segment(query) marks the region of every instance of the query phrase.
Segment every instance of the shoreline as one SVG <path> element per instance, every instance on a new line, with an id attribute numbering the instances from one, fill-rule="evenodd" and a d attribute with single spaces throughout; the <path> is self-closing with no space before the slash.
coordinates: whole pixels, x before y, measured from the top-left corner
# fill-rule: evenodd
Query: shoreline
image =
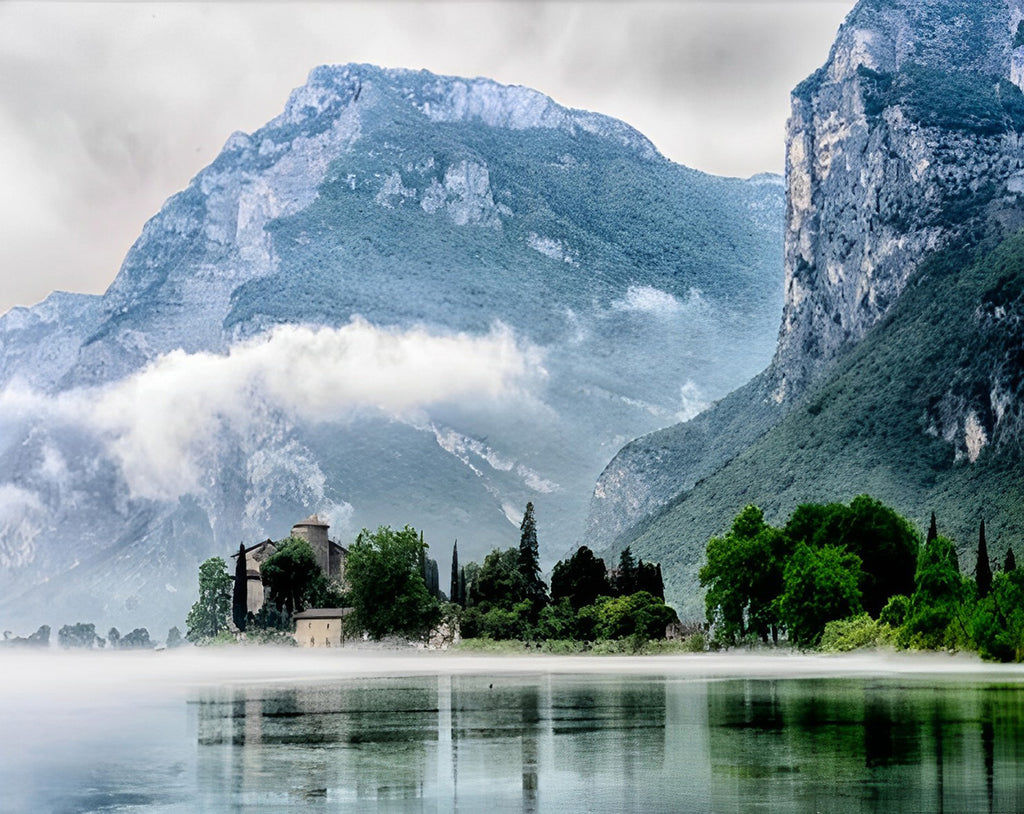
<path id="1" fill-rule="evenodd" d="M 526 654 L 521 655 L 347 647 L 328 651 L 263 648 L 212 647 L 162 651 L 115 652 L 62 650 L 0 653 L 0 689 L 8 695 L 54 690 L 72 681 L 77 689 L 96 692 L 148 690 L 161 685 L 171 688 L 194 688 L 269 683 L 298 683 L 436 676 L 488 676 L 524 679 L 531 676 L 625 676 L 699 681 L 855 678 L 905 678 L 951 680 L 999 680 L 1024 682 L 1024 665 L 987 663 L 973 654 L 879 651 L 826 654 L 756 650 L 646 656 Z"/>

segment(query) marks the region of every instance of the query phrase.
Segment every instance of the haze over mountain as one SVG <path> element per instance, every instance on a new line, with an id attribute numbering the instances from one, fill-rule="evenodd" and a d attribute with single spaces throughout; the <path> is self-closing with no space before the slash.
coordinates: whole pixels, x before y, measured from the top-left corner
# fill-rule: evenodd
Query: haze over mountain
<path id="1" fill-rule="evenodd" d="M 327 516 L 343 544 L 362 526 L 409 523 L 424 529 L 434 557 L 444 561 L 455 537 L 466 559 L 514 543 L 525 501 L 536 503 L 543 552 L 549 565 L 578 539 L 594 479 L 625 440 L 693 415 L 761 370 L 771 357 L 782 300 L 782 185 L 777 177 L 721 180 L 664 160 L 644 137 L 620 121 L 560 107 L 535 90 L 354 64 L 315 69 L 276 119 L 251 135 L 235 133 L 218 158 L 150 220 L 104 296 L 56 293 L 35 307 L 13 309 L 0 319 L 0 610 L 7 626 L 87 620 L 98 624 L 179 626 L 194 597 L 196 563 L 215 553 L 227 557 L 240 542 L 284 537 L 293 522 L 315 510 Z"/>
<path id="2" fill-rule="evenodd" d="M 636 554 L 663 562 L 672 595 L 693 618 L 703 614 L 696 576 L 708 537 L 723 530 L 744 504 L 755 503 L 777 522 L 801 502 L 846 501 L 866 491 L 924 524 L 934 509 L 943 532 L 955 537 L 963 553 L 973 552 L 979 519 L 985 517 L 994 554 L 1021 539 L 1024 527 L 1020 438 L 1022 434 L 1021 292 L 1024 288 L 1020 227 L 1024 224 L 1024 164 L 1020 147 L 1024 123 L 1024 2 L 980 3 L 961 0 L 861 0 L 841 29 L 826 65 L 794 90 L 787 139 L 786 299 L 778 349 L 765 372 L 694 420 L 639 439 L 623 448 L 599 479 L 588 524 L 588 539 L 615 549 L 631 543 Z"/>

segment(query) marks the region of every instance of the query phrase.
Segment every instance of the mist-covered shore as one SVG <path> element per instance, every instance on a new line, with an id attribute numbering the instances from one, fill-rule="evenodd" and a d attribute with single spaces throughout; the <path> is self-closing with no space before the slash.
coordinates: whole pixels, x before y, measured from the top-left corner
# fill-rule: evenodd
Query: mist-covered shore
<path id="1" fill-rule="evenodd" d="M 375 649 L 352 647 L 330 651 L 225 647 L 149 652 L 12 651 L 0 653 L 0 686 L 5 694 L 36 693 L 71 685 L 78 690 L 138 690 L 157 686 L 180 687 L 229 684 L 335 681 L 360 678 L 441 675 L 470 675 L 504 677 L 535 675 L 572 675 L 661 676 L 686 680 L 719 679 L 771 679 L 848 677 L 935 676 L 940 679 L 1001 678 L 1024 681 L 1024 666 L 988 663 L 971 654 L 872 651 L 836 655 L 763 650 L 652 656 L 609 656 L 526 654 L 520 655 Z"/>

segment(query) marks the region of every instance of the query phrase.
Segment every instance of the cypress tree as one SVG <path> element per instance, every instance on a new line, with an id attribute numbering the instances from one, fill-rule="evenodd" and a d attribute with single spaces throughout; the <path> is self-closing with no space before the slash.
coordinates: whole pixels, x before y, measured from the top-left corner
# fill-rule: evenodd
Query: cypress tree
<path id="1" fill-rule="evenodd" d="M 1015 562 L 1015 558 L 1012 547 L 1008 546 L 1007 553 L 1005 558 L 1003 571 L 1008 573 L 1014 571 L 1016 566 Z"/>
<path id="2" fill-rule="evenodd" d="M 985 531 L 985 523 L 983 519 L 980 524 L 979 539 L 975 575 L 978 592 L 979 597 L 984 597 L 988 595 L 991 589 L 992 583 L 992 572 L 988 554 Z"/>
<path id="3" fill-rule="evenodd" d="M 618 595 L 623 596 L 631 595 L 637 591 L 637 579 L 638 573 L 636 561 L 631 551 L 631 547 L 627 546 L 621 553 L 618 567 L 615 574 L 614 586 Z"/>
<path id="4" fill-rule="evenodd" d="M 930 523 L 926 539 L 926 545 L 936 539 L 938 535 L 937 530 L 936 517 L 934 512 L 932 512 Z"/>
<path id="5" fill-rule="evenodd" d="M 534 508 L 532 502 L 528 502 L 521 526 L 521 537 L 518 556 L 518 569 L 524 580 L 526 596 L 538 610 L 546 595 L 546 584 L 540 579 L 539 551 L 534 514 Z"/>
<path id="6" fill-rule="evenodd" d="M 453 547 L 450 582 L 449 599 L 450 602 L 461 605 L 460 598 L 459 581 L 460 571 L 458 561 L 457 539 L 456 538 Z"/>
<path id="7" fill-rule="evenodd" d="M 247 611 L 247 569 L 245 545 L 240 543 L 236 564 L 232 600 L 232 619 L 237 629 L 242 632 L 246 631 Z"/>
<path id="8" fill-rule="evenodd" d="M 466 584 L 465 567 L 460 568 L 458 586 L 458 603 L 460 606 L 465 607 L 467 603 L 467 588 Z"/>

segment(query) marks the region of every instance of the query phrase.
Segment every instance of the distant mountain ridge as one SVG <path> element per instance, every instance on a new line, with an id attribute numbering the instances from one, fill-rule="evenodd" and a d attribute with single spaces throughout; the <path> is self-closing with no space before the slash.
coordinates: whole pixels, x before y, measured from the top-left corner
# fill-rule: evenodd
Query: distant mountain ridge
<path id="1" fill-rule="evenodd" d="M 690 415 L 752 376 L 770 357 L 781 302 L 782 192 L 778 178 L 719 179 L 671 163 L 629 125 L 595 114 L 562 108 L 535 90 L 417 72 L 350 65 L 318 67 L 275 119 L 253 134 L 233 134 L 218 157 L 149 221 L 103 297 L 56 293 L 35 308 L 15 308 L 0 319 L 0 616 L 62 624 L 74 616 L 104 624 L 179 624 L 191 602 L 198 560 L 286 530 L 313 510 L 328 516 L 341 539 L 364 525 L 417 523 L 442 561 L 455 536 L 466 558 L 509 544 L 526 500 L 536 502 L 543 554 L 553 562 L 578 538 L 591 485 L 612 451 L 628 438 Z"/>
<path id="2" fill-rule="evenodd" d="M 861 0 L 843 24 L 826 65 L 794 90 L 787 136 L 786 300 L 776 356 L 763 373 L 695 420 L 638 439 L 620 451 L 599 480 L 587 525 L 590 537 L 611 548 L 633 543 L 635 554 L 671 563 L 665 570 L 675 596 L 687 597 L 689 614 L 702 615 L 696 577 L 705 543 L 748 502 L 758 502 L 776 520 L 802 501 L 844 500 L 869 490 L 921 522 L 934 510 L 945 512 L 946 531 L 969 547 L 981 512 L 1005 534 L 1001 547 L 1021 529 L 1019 514 L 1003 497 L 987 499 L 989 489 L 1004 489 L 1007 477 L 993 472 L 1014 470 L 1012 439 L 1018 437 L 1020 361 L 1009 350 L 1016 340 L 1015 304 L 992 316 L 992 298 L 1015 302 L 1014 275 L 999 283 L 1006 256 L 1017 256 L 1010 244 L 994 255 L 993 249 L 1024 225 L 1021 139 L 1024 134 L 1024 2 L 993 4 L 946 0 L 926 4 L 904 0 Z M 983 328 L 1002 356 L 967 357 L 968 338 Z M 963 358 L 950 361 L 948 346 L 928 352 L 923 335 L 938 343 L 964 341 Z M 877 416 L 890 413 L 878 389 L 907 411 L 887 427 Z M 925 327 L 949 320 L 946 338 Z M 970 287 L 948 284 L 956 273 L 974 281 Z M 870 363 L 868 348 L 891 368 Z M 929 302 L 929 293 L 949 301 Z"/>

